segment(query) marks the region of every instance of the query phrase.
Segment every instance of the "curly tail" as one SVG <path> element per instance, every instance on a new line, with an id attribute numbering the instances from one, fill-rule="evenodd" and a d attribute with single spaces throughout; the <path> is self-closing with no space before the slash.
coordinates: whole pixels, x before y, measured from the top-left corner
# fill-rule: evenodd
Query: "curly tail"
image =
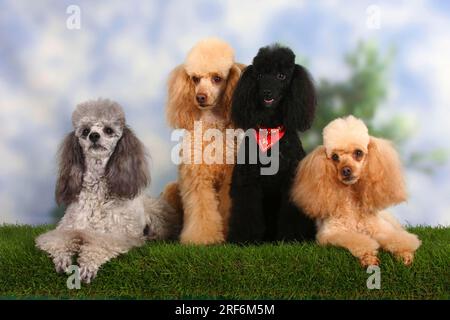
<path id="1" fill-rule="evenodd" d="M 177 240 L 181 231 L 182 223 L 182 215 L 173 208 L 163 197 L 155 198 L 146 195 L 144 198 L 144 208 L 146 215 L 146 235 L 149 240 Z"/>

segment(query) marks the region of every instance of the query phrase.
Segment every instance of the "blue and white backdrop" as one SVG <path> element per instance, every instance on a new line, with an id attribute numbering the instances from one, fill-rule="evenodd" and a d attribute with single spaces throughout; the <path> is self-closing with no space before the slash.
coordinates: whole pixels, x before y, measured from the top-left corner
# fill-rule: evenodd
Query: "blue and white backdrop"
<path id="1" fill-rule="evenodd" d="M 216 36 L 226 39 L 235 49 L 238 62 L 249 63 L 259 47 L 278 41 L 291 46 L 300 56 L 308 58 L 308 66 L 315 79 L 346 79 L 348 71 L 343 59 L 344 54 L 354 49 L 359 41 L 374 41 L 382 49 L 395 45 L 396 55 L 390 74 L 388 98 L 379 109 L 380 115 L 401 114 L 415 121 L 414 135 L 405 146 L 405 150 L 428 150 L 437 147 L 450 152 L 450 1 L 358 1 L 244 0 L 218 1 L 208 0 L 102 1 L 0 0 L 0 223 L 47 223 L 52 221 L 50 213 L 55 206 L 53 197 L 56 169 L 55 153 L 62 138 L 70 129 L 70 116 L 76 104 L 89 98 L 106 97 L 116 100 L 124 106 L 130 124 L 150 150 L 152 157 L 152 195 L 159 194 L 164 184 L 176 178 L 176 169 L 170 160 L 170 131 L 165 122 L 164 109 L 167 75 L 171 69 L 182 61 L 185 54 L 196 41 L 207 36 Z M 450 225 L 450 163 L 443 161 L 430 174 L 410 167 L 407 172 L 410 201 L 393 210 L 403 223 L 438 225 Z M 80 28 L 69 18 L 79 10 Z M 370 18 L 375 9 L 377 21 L 371 26 Z"/>

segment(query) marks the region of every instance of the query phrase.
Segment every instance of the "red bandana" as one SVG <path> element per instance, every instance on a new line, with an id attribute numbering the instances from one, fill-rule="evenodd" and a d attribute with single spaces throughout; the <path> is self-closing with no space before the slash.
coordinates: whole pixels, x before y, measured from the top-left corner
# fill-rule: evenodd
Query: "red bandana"
<path id="1" fill-rule="evenodd" d="M 284 136 L 285 132 L 286 131 L 284 126 L 278 126 L 280 127 L 272 128 L 267 128 L 259 127 L 259 128 L 255 130 L 255 134 L 257 142 L 261 151 L 265 152 L 269 149 Z"/>

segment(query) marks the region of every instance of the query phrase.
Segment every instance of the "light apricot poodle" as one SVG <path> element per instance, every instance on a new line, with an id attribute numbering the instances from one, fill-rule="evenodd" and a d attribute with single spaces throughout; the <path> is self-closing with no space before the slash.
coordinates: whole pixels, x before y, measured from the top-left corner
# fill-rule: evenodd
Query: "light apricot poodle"
<path id="1" fill-rule="evenodd" d="M 318 147 L 301 162 L 296 175 L 292 191 L 292 199 L 296 204 L 304 209 L 306 213 L 317 220 L 318 228 L 317 240 L 319 244 L 340 246 L 346 248 L 358 259 L 363 266 L 378 265 L 377 251 L 380 247 L 403 260 L 405 265 L 409 265 L 413 262 L 414 254 L 421 244 L 417 236 L 406 231 L 394 217 L 383 209 L 403 202 L 407 198 L 400 160 L 397 153 L 389 141 L 369 136 L 368 130 L 363 121 L 351 116 L 334 120 L 323 129 L 324 145 Z"/>
<path id="2" fill-rule="evenodd" d="M 223 139 L 223 151 L 216 150 L 214 156 L 215 161 L 211 163 L 202 158 L 198 161 L 194 160 L 196 151 L 203 155 L 214 139 L 206 139 L 197 144 L 186 139 L 189 135 L 193 138 L 194 132 L 200 136 L 208 129 L 214 129 L 225 137 L 225 130 L 232 127 L 230 116 L 231 100 L 234 89 L 244 66 L 234 61 L 234 50 L 222 40 L 210 38 L 197 43 L 188 54 L 185 62 L 174 69 L 171 73 L 168 85 L 168 102 L 166 107 L 167 117 L 170 126 L 177 129 L 185 129 L 182 154 L 183 160 L 179 167 L 179 181 L 168 185 L 163 192 L 163 196 L 171 205 L 184 213 L 184 224 L 180 238 L 182 243 L 199 244 L 210 244 L 223 242 L 225 237 L 230 206 L 229 189 L 235 151 L 230 154 L 226 153 L 226 145 Z M 227 160 L 227 156 L 232 158 Z"/>

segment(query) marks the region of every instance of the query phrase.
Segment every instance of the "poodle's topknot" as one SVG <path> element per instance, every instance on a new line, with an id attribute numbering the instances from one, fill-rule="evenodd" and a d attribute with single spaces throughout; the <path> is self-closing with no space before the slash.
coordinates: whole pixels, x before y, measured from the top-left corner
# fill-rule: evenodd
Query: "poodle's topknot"
<path id="1" fill-rule="evenodd" d="M 75 110 L 72 115 L 72 123 L 75 128 L 80 124 L 80 120 L 87 117 L 93 119 L 100 119 L 106 121 L 116 122 L 123 126 L 124 126 L 126 121 L 124 112 L 121 106 L 117 102 L 106 99 L 102 99 L 100 98 L 96 100 L 90 100 L 83 103 L 78 104 Z"/>
<path id="2" fill-rule="evenodd" d="M 230 69 L 234 63 L 234 51 L 230 45 L 221 39 L 215 38 L 207 38 L 198 42 L 190 51 L 187 56 L 185 63 L 185 69 L 188 74 L 191 75 L 196 73 L 205 74 L 212 72 L 220 72 L 227 76 Z"/>
<path id="3" fill-rule="evenodd" d="M 370 137 L 366 126 L 363 121 L 351 115 L 346 117 L 336 119 L 329 123 L 323 130 L 323 142 L 328 157 L 330 157 L 334 149 L 346 149 L 350 145 L 356 145 L 366 152 L 370 141 Z"/>
<path id="4" fill-rule="evenodd" d="M 278 65 L 279 63 L 281 68 L 289 68 L 289 66 L 293 66 L 295 63 L 295 59 L 296 57 L 293 51 L 288 47 L 282 45 L 278 43 L 273 44 L 260 48 L 257 55 L 253 58 L 253 64 L 259 68 L 269 67 L 273 67 L 274 65 L 273 61 L 276 61 Z"/>

